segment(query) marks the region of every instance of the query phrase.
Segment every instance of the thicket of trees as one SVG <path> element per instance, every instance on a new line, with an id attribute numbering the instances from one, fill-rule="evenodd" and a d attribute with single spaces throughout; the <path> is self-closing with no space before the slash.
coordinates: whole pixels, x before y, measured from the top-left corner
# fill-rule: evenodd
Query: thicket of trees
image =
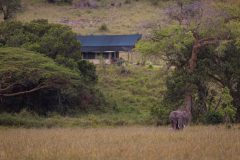
<path id="1" fill-rule="evenodd" d="M 154 54 L 166 61 L 169 71 L 166 82 L 167 90 L 161 106 L 153 107 L 153 112 L 163 120 L 170 111 L 177 108 L 183 104 L 192 104 L 187 101 L 193 101 L 192 111 L 194 121 L 210 121 L 211 123 L 236 121 L 240 121 L 240 79 L 239 75 L 240 61 L 240 45 L 239 41 L 240 29 L 240 24 L 239 17 L 240 9 L 236 6 L 224 4 L 212 5 L 207 5 L 197 1 L 186 4 L 179 2 L 177 5 L 167 9 L 166 13 L 171 20 L 172 18 L 172 24 L 167 27 L 156 29 L 149 40 L 140 42 L 138 49 L 145 54 Z M 168 107 L 173 106 L 173 109 Z"/>
<path id="2" fill-rule="evenodd" d="M 76 38 L 76 34 L 71 31 L 70 27 L 65 26 L 56 24 L 49 24 L 47 20 L 35 20 L 28 23 L 13 21 L 2 23 L 0 26 L 0 46 L 18 47 L 22 47 L 28 50 L 35 51 L 46 55 L 54 59 L 58 56 L 62 56 L 70 58 L 76 59 L 81 57 L 80 48 L 80 44 Z"/>
<path id="3" fill-rule="evenodd" d="M 49 112 L 57 112 L 61 114 L 65 114 L 73 112 L 79 112 L 86 111 L 90 109 L 101 109 L 105 105 L 105 99 L 99 90 L 95 89 L 95 85 L 97 82 L 97 78 L 96 69 L 94 65 L 88 62 L 81 60 L 80 44 L 76 39 L 76 35 L 66 26 L 51 24 L 44 20 L 37 20 L 29 23 L 15 22 L 4 22 L 0 24 L 0 63 L 1 67 L 0 72 L 0 111 L 17 112 L 21 111 L 24 108 L 34 111 L 40 114 L 46 114 Z M 24 49 L 8 48 L 13 47 L 23 48 Z"/>

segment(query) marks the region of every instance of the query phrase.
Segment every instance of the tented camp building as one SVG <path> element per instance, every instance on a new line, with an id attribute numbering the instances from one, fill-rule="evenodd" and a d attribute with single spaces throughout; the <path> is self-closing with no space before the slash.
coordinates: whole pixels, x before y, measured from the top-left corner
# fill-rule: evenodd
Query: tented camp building
<path id="1" fill-rule="evenodd" d="M 116 62 L 119 58 L 119 54 L 120 52 L 128 54 L 130 54 L 132 50 L 135 46 L 137 42 L 137 41 L 141 39 L 142 35 L 138 34 L 134 34 L 132 35 L 101 35 L 77 36 L 77 39 L 80 41 L 81 45 L 81 51 L 83 55 L 83 59 L 88 60 L 94 63 L 94 64 L 98 64 L 103 60 L 106 64 L 110 64 Z"/>

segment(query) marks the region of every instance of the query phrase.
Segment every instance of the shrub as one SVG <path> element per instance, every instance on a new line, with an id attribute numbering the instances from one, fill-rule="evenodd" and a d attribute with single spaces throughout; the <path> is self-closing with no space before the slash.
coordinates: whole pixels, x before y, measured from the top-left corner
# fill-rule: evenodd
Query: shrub
<path id="1" fill-rule="evenodd" d="M 236 113 L 236 110 L 232 104 L 233 99 L 228 88 L 226 87 L 222 89 L 221 94 L 221 100 L 217 108 L 216 106 L 214 111 L 213 108 L 215 107 L 211 107 L 209 112 L 205 115 L 206 123 L 214 124 L 218 124 L 223 122 L 225 123 L 229 123 L 234 122 Z"/>
<path id="2" fill-rule="evenodd" d="M 0 24 L 0 46 L 17 47 L 22 47 L 26 49 L 44 54 L 50 57 L 55 59 L 59 54 L 65 57 L 72 58 L 76 60 L 81 58 L 80 47 L 80 43 L 76 38 L 76 34 L 72 32 L 69 27 L 57 24 L 49 24 L 47 20 L 36 20 L 29 23 L 15 22 L 5 22 Z"/>
<path id="3" fill-rule="evenodd" d="M 125 0 L 124 3 L 127 4 L 131 4 L 131 0 Z"/>
<path id="4" fill-rule="evenodd" d="M 106 24 L 102 24 L 99 28 L 99 31 L 104 31 L 102 32 L 107 31 L 109 30 Z"/>
<path id="5" fill-rule="evenodd" d="M 224 122 L 224 117 L 223 113 L 222 113 L 218 111 L 211 111 L 207 113 L 205 117 L 206 123 L 209 124 L 219 124 Z"/>
<path id="6" fill-rule="evenodd" d="M 169 119 L 170 108 L 167 108 L 165 105 L 161 104 L 162 105 L 157 106 L 159 105 L 155 105 L 155 106 L 151 108 L 151 114 L 155 119 L 157 123 L 157 125 L 164 125 L 168 123 Z"/>
<path id="7" fill-rule="evenodd" d="M 24 108 L 30 111 L 33 111 L 39 114 L 46 114 L 49 112 L 56 112 L 62 114 L 66 114 L 73 111 L 86 111 L 92 108 L 101 109 L 101 107 L 104 102 L 104 98 L 99 91 L 86 85 L 85 84 L 79 71 L 75 71 L 65 67 L 56 64 L 52 59 L 43 56 L 39 54 L 21 49 L 13 48 L 0 48 L 0 79 L 1 83 L 0 94 L 1 101 L 0 102 L 0 112 L 20 112 Z"/>
<path id="8" fill-rule="evenodd" d="M 58 55 L 55 60 L 58 64 L 62 65 L 76 71 L 78 71 L 78 66 L 77 62 L 73 59 L 71 58 L 67 58 L 61 55 Z"/>
<path id="9" fill-rule="evenodd" d="M 159 1 L 160 0 L 150 0 L 151 4 L 154 5 L 158 5 Z"/>
<path id="10" fill-rule="evenodd" d="M 78 62 L 78 68 L 81 73 L 84 77 L 84 80 L 87 82 L 91 82 L 89 83 L 95 84 L 97 82 L 98 78 L 97 74 L 96 73 L 96 66 L 93 64 L 87 61 L 83 60 L 82 60 Z"/>

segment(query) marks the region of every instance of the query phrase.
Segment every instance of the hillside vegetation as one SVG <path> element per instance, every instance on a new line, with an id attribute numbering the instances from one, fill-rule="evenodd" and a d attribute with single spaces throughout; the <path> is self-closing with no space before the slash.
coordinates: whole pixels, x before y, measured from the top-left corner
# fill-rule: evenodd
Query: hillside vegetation
<path id="1" fill-rule="evenodd" d="M 15 126 L 32 127 L 52 127 L 57 126 L 68 127 L 81 126 L 85 127 L 94 126 L 96 127 L 101 126 L 111 126 L 145 124 L 155 124 L 155 119 L 151 115 L 151 111 L 154 107 L 159 106 L 163 93 L 165 89 L 164 84 L 164 77 L 161 77 L 160 74 L 162 72 L 160 68 L 145 67 L 139 66 L 134 66 L 130 65 L 126 67 L 112 66 L 108 66 L 103 69 L 100 65 L 97 70 L 98 78 L 98 83 L 96 87 L 102 92 L 105 98 L 109 105 L 105 107 L 104 111 L 99 112 L 92 110 L 91 112 L 79 114 L 79 113 L 73 117 L 66 116 L 68 117 L 63 118 L 54 114 L 49 114 L 47 118 L 40 117 L 35 114 L 32 114 L 23 110 L 19 115 L 2 114 L 0 118 L 0 124 L 6 126 L 11 125 Z"/>
<path id="2" fill-rule="evenodd" d="M 51 112 L 55 112 L 62 114 L 70 113 L 72 111 L 76 112 L 85 110 L 91 108 L 86 100 L 85 96 L 88 96 L 89 101 L 92 99 L 90 103 L 98 103 L 93 105 L 100 107 L 100 103 L 95 101 L 99 98 L 95 97 L 96 92 L 90 86 L 86 86 L 79 72 L 70 69 L 56 63 L 53 60 L 38 53 L 16 48 L 1 48 L 0 53 L 0 63 L 1 67 L 0 69 L 1 85 L 0 94 L 1 98 L 0 107 L 0 112 L 5 112 L 14 113 L 19 112 L 24 109 L 37 113 L 41 115 L 45 115 Z"/>
<path id="3" fill-rule="evenodd" d="M 78 7 L 79 0 L 75 0 L 71 6 L 67 4 L 63 5 L 48 4 L 43 0 L 22 0 L 23 6 L 24 7 L 23 11 L 17 14 L 16 20 L 24 21 L 28 22 L 35 19 L 48 19 L 52 23 L 58 23 L 70 26 L 76 33 L 83 34 L 122 34 L 139 33 L 146 34 L 150 32 L 152 27 L 164 22 L 162 20 L 163 16 L 161 7 L 157 7 L 153 5 L 149 2 L 144 0 L 138 1 L 132 0 L 131 3 L 124 3 L 124 0 L 117 1 L 114 3 L 122 3 L 122 7 L 110 6 L 113 1 L 109 0 L 100 0 L 101 4 L 98 8 Z M 100 29 L 102 25 L 106 25 L 108 29 L 103 31 Z M 159 6 L 163 5 L 167 2 L 161 2 Z"/>
<path id="4" fill-rule="evenodd" d="M 145 123 L 151 117 L 150 112 L 153 106 L 158 106 L 162 97 L 164 89 L 164 78 L 160 76 L 161 71 L 159 68 L 155 68 L 139 66 L 130 65 L 126 67 L 108 66 L 104 69 L 100 66 L 98 70 L 99 77 L 99 81 L 98 86 L 108 100 L 110 100 L 113 105 L 113 110 L 115 113 L 125 115 L 125 117 L 130 117 L 134 118 L 135 117 Z"/>
<path id="5" fill-rule="evenodd" d="M 61 112 L 57 110 L 46 110 L 40 114 L 46 116 L 46 126 L 60 126 L 63 121 L 57 114 L 64 115 L 67 119 L 63 126 L 86 125 L 101 125 L 152 124 L 158 122 L 164 125 L 168 120 L 169 112 L 175 109 L 181 109 L 186 95 L 190 97 L 188 104 L 195 104 L 191 106 L 194 122 L 211 123 L 235 122 L 240 119 L 239 82 L 239 39 L 239 4 L 238 0 L 222 1 L 196 1 L 184 0 L 180 2 L 155 0 L 122 0 L 118 1 L 104 0 L 94 0 L 87 6 L 83 5 L 84 0 L 75 0 L 71 3 L 56 3 L 52 1 L 38 0 L 22 0 L 22 8 L 13 12 L 10 18 L 15 17 L 1 24 L 0 29 L 0 45 L 2 51 L 7 47 L 18 47 L 22 49 L 7 48 L 15 58 L 21 59 L 21 65 L 25 63 L 25 54 L 16 55 L 17 51 L 25 52 L 25 50 L 32 51 L 40 57 L 34 57 L 31 61 L 40 61 L 43 54 L 49 58 L 53 64 L 72 73 L 78 74 L 77 82 L 73 81 L 72 85 L 67 86 L 67 94 L 59 85 L 54 94 L 55 102 L 59 105 Z M 140 33 L 144 35 L 143 40 L 138 43 L 134 51 L 139 57 L 134 61 L 137 65 L 126 63 L 122 66 L 112 65 L 108 66 L 102 65 L 97 66 L 81 60 L 80 44 L 75 38 L 77 34 L 130 34 L 132 33 Z M 13 64 L 9 62 L 8 66 L 2 70 L 2 81 L 0 93 L 7 101 L 0 101 L 4 107 L 9 106 L 18 108 L 16 113 L 5 109 L 0 124 L 7 125 L 11 124 L 19 126 L 45 126 L 41 121 L 45 118 L 35 114 L 31 107 L 36 109 L 35 103 L 45 102 L 45 99 L 32 103 L 33 98 L 26 97 L 27 89 L 41 85 L 42 77 L 35 83 L 29 83 L 28 79 L 19 88 L 18 80 L 25 80 L 27 76 L 23 77 L 12 78 L 8 81 L 8 67 Z M 5 98 L 8 94 L 20 89 L 20 92 L 25 91 L 20 97 L 14 97 L 14 103 L 10 103 L 12 99 Z M 24 71 L 37 67 L 26 64 L 30 68 L 18 67 Z M 74 109 L 67 111 L 71 105 Z M 29 119 L 24 118 L 25 113 Z M 45 103 L 51 108 L 50 103 Z M 156 63 L 160 66 L 151 65 Z M 80 84 L 77 88 L 75 83 Z M 51 97 L 46 94 L 47 99 Z M 158 64 L 164 61 L 161 66 Z"/>

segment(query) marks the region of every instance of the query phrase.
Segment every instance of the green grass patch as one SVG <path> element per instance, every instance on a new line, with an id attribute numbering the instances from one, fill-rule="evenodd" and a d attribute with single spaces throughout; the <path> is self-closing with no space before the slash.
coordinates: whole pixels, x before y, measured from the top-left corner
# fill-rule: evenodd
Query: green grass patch
<path id="1" fill-rule="evenodd" d="M 121 126 L 142 125 L 149 125 L 153 124 L 153 120 L 151 119 L 146 119 L 150 117 L 148 115 L 126 114 L 89 114 L 81 115 L 74 117 L 65 117 L 56 115 L 54 116 L 42 117 L 35 115 L 29 115 L 13 114 L 4 113 L 0 114 L 0 126 L 3 127 L 12 127 L 33 128 L 43 128 L 64 127 L 93 127 L 114 126 Z"/>
<path id="2" fill-rule="evenodd" d="M 23 110 L 20 114 L 12 114 L 4 113 L 0 114 L 0 126 L 8 126 L 17 127 L 34 128 L 45 127 L 43 128 L 60 127 L 90 127 L 113 126 L 145 125 L 151 125 L 155 123 L 151 114 L 151 108 L 159 104 L 162 96 L 162 92 L 165 90 L 163 78 L 157 76 L 160 71 L 160 68 L 149 69 L 146 67 L 141 66 L 129 65 L 125 69 L 129 70 L 129 74 L 121 74 L 121 67 L 110 65 L 104 69 L 99 66 L 97 70 L 99 77 L 99 82 L 97 86 L 103 93 L 106 97 L 109 104 L 109 108 L 106 108 L 104 113 L 91 111 L 91 113 L 77 113 L 73 116 L 67 116 L 63 117 L 56 114 L 52 114 L 45 117 L 34 114 Z"/>
<path id="3" fill-rule="evenodd" d="M 151 113 L 150 115 L 151 108 L 155 106 L 160 104 L 160 101 L 163 95 L 163 91 L 165 90 L 164 81 L 163 77 L 159 77 L 160 68 L 156 68 L 150 69 L 147 67 L 141 66 L 129 65 L 125 68 L 130 72 L 127 74 L 121 74 L 122 67 L 112 65 L 105 68 L 98 67 L 99 82 L 98 85 L 99 89 L 103 92 L 106 98 L 114 104 L 113 111 L 117 114 L 127 114 L 129 119 L 132 119 L 132 121 L 139 121 L 137 120 L 140 116 L 142 121 L 147 122 L 151 117 Z"/>

